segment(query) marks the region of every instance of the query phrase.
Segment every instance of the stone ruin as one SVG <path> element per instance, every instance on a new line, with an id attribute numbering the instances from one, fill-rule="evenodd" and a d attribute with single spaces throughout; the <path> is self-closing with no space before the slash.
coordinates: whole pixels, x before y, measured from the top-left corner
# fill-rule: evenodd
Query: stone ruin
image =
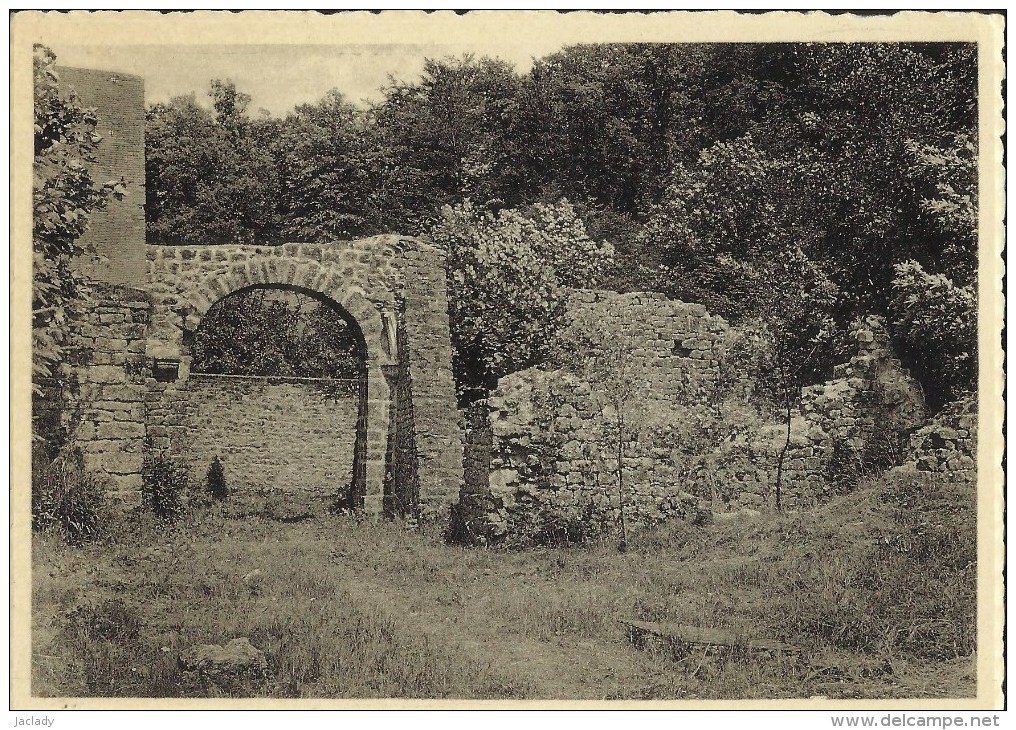
<path id="1" fill-rule="evenodd" d="M 728 383 L 728 395 L 720 397 L 722 349 L 736 333 L 701 306 L 669 300 L 659 294 L 580 291 L 571 296 L 566 319 L 584 318 L 602 323 L 603 331 L 634 333 L 631 355 L 644 387 L 629 408 L 633 422 L 622 443 L 623 498 L 626 520 L 648 524 L 672 517 L 776 508 L 776 475 L 783 448 L 781 507 L 793 510 L 814 506 L 855 483 L 880 465 L 929 471 L 948 470 L 959 478 L 974 477 L 975 408 L 969 403 L 948 409 L 928 427 L 922 389 L 892 354 L 883 321 L 873 316 L 856 323 L 851 333 L 857 354 L 834 369 L 833 380 L 805 388 L 790 424 L 790 442 L 787 446 L 787 425 L 774 414 L 760 413 Z M 539 510 L 567 519 L 594 519 L 612 524 L 619 516 L 617 437 L 610 400 L 594 384 L 557 364 L 552 363 L 504 377 L 489 398 L 472 406 L 466 417 L 465 490 L 456 528 L 468 539 L 497 542 Z"/>
<path id="2" fill-rule="evenodd" d="M 46 394 L 35 401 L 33 415 L 54 441 L 66 441 L 82 449 L 87 469 L 106 475 L 115 493 L 129 503 L 138 501 L 145 449 L 173 452 L 200 479 L 214 455 L 220 455 L 228 473 L 242 477 L 265 473 L 253 452 L 267 448 L 286 468 L 271 474 L 271 487 L 285 491 L 307 487 L 330 490 L 354 507 L 376 515 L 386 510 L 415 513 L 441 510 L 457 499 L 462 480 L 462 418 L 455 401 L 443 252 L 423 240 L 392 235 L 323 244 L 287 244 L 279 246 L 146 246 L 143 210 L 144 193 L 143 82 L 135 76 L 60 68 L 86 106 L 96 107 L 103 142 L 95 165 L 97 178 L 125 177 L 130 200 L 96 214 L 83 243 L 95 247 L 100 257 L 80 262 L 93 285 L 93 308 L 75 327 L 73 374 L 68 380 L 40 383 Z M 249 383 L 191 376 L 190 347 L 203 316 L 221 298 L 255 288 L 274 288 L 307 294 L 332 307 L 355 330 L 366 371 L 349 402 L 327 404 L 312 384 L 283 380 Z M 344 476 L 329 465 L 348 464 Z"/>
<path id="3" fill-rule="evenodd" d="M 32 405 L 40 429 L 83 450 L 87 468 L 104 474 L 125 503 L 138 501 L 145 449 L 170 451 L 200 477 L 216 455 L 236 480 L 285 492 L 309 488 L 334 495 L 367 512 L 447 513 L 449 506 L 482 539 L 502 538 L 520 512 L 548 507 L 581 517 L 614 520 L 618 513 L 617 461 L 606 446 L 617 441 L 609 404 L 593 384 L 554 364 L 505 376 L 490 397 L 462 412 L 455 406 L 444 254 L 426 241 L 393 235 L 324 244 L 185 246 L 146 246 L 144 224 L 143 82 L 135 76 L 61 68 L 86 105 L 97 107 L 100 133 L 99 176 L 127 178 L 130 197 L 97 215 L 83 243 L 94 246 L 102 257 L 84 264 L 93 285 L 94 306 L 77 326 L 72 378 L 41 383 L 45 394 Z M 725 322 L 698 305 L 669 300 L 660 294 L 575 291 L 568 302 L 566 320 L 592 315 L 606 333 L 625 331 L 633 340 L 631 355 L 641 379 L 631 432 L 621 444 L 625 510 L 635 521 L 652 522 L 674 516 L 775 507 L 773 486 L 787 426 L 736 399 L 715 400 L 723 348 L 733 333 Z M 833 380 L 805 389 L 783 462 L 783 506 L 794 509 L 813 505 L 838 491 L 837 477 L 883 447 L 905 451 L 901 467 L 973 478 L 976 407 L 969 402 L 954 405 L 928 425 L 920 388 L 892 356 L 883 324 L 873 317 L 854 326 L 855 357 L 836 368 Z M 262 287 L 305 293 L 330 305 L 348 321 L 359 336 L 366 374 L 346 398 L 322 394 L 320 385 L 287 378 L 214 378 L 189 372 L 194 333 L 213 304 L 234 293 Z"/>

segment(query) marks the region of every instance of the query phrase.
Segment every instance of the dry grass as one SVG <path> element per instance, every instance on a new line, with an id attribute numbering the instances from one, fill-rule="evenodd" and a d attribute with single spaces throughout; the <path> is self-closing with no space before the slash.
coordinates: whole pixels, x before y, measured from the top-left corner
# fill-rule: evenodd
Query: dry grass
<path id="1" fill-rule="evenodd" d="M 268 655 L 271 682 L 249 693 L 285 697 L 596 698 L 673 699 L 692 698 L 968 696 L 974 694 L 974 504 L 972 487 L 898 478 L 884 480 L 810 513 L 746 517 L 702 527 L 677 522 L 633 536 L 628 553 L 618 554 L 613 540 L 579 547 L 509 552 L 444 545 L 435 532 L 329 515 L 323 501 L 306 507 L 315 517 L 292 523 L 273 518 L 278 510 L 231 504 L 199 510 L 171 530 L 140 520 L 105 543 L 72 549 L 46 533 L 35 539 L 33 693 L 40 695 L 178 696 L 201 693 L 182 678 L 175 659 L 188 646 L 246 636 Z M 797 643 L 805 650 L 802 658 L 694 651 L 680 657 L 665 649 L 634 651 L 618 618 L 674 622 L 727 629 Z M 258 568 L 264 579 L 249 585 L 241 578 Z"/>

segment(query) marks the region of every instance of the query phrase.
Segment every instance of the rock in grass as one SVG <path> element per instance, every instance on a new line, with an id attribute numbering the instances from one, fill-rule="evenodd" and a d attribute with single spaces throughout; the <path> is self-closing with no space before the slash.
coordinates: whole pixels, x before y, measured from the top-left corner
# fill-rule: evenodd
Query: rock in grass
<path id="1" fill-rule="evenodd" d="M 253 596 L 260 595 L 264 586 L 267 575 L 260 569 L 255 570 L 243 576 L 241 580 L 248 588 Z"/>
<path id="2" fill-rule="evenodd" d="M 193 646 L 183 651 L 179 659 L 180 668 L 185 672 L 196 676 L 205 689 L 224 694 L 251 694 L 264 685 L 267 679 L 268 669 L 267 660 L 264 652 L 252 645 L 248 638 L 236 638 L 224 646 L 209 644 Z"/>
<path id="3" fill-rule="evenodd" d="M 260 569 L 256 569 L 242 577 L 242 581 L 246 584 L 250 585 L 262 582 L 266 577 L 264 572 Z"/>

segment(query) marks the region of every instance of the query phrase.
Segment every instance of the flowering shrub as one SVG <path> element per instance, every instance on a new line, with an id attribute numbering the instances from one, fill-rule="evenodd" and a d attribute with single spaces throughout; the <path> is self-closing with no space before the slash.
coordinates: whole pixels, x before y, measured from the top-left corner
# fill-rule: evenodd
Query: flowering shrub
<path id="1" fill-rule="evenodd" d="M 451 322 L 456 373 L 460 387 L 491 385 L 502 375 L 539 363 L 546 357 L 548 344 L 560 317 L 568 287 L 595 287 L 600 274 L 613 255 L 612 245 L 591 240 L 572 206 L 564 199 L 555 204 L 537 204 L 527 210 L 504 209 L 497 213 L 477 208 L 469 201 L 442 209 L 442 220 L 431 230 L 432 239 L 447 250 L 451 304 Z"/>

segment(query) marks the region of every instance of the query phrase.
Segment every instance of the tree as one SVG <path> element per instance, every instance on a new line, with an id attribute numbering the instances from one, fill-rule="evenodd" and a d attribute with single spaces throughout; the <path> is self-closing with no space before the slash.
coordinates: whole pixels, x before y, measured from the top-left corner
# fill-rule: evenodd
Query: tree
<path id="1" fill-rule="evenodd" d="M 431 230 L 432 239 L 447 250 L 454 367 L 460 390 L 493 386 L 499 377 L 543 361 L 560 318 L 568 287 L 593 287 L 612 254 L 611 245 L 591 240 L 567 200 L 554 205 L 536 204 L 529 210 L 503 209 L 496 214 L 477 208 L 468 201 L 442 209 L 443 220 Z"/>
<path id="2" fill-rule="evenodd" d="M 676 165 L 665 195 L 639 236 L 648 245 L 656 241 L 666 247 L 666 265 L 656 271 L 655 287 L 678 298 L 701 303 L 737 324 L 761 320 L 777 338 L 784 362 L 808 363 L 799 375 L 807 381 L 822 380 L 837 357 L 834 316 L 841 294 L 827 271 L 827 263 L 815 254 L 823 234 L 824 200 L 817 186 L 822 174 L 819 165 L 802 150 L 792 157 L 775 157 L 759 148 L 751 134 L 729 142 L 720 142 L 703 151 L 695 165 Z"/>
<path id="3" fill-rule="evenodd" d="M 915 178 L 926 181 L 920 203 L 921 212 L 930 222 L 939 244 L 919 260 L 911 259 L 895 264 L 890 310 L 899 346 L 906 352 L 917 377 L 928 386 L 926 395 L 933 406 L 939 406 L 976 388 L 977 316 L 976 278 L 977 238 L 976 149 L 968 137 L 960 135 L 946 143 L 944 148 L 913 144 L 909 147 L 914 156 Z"/>
<path id="4" fill-rule="evenodd" d="M 38 393 L 39 379 L 54 376 L 64 363 L 72 321 L 87 310 L 87 283 L 75 261 L 87 252 L 78 243 L 94 213 L 104 208 L 110 196 L 121 198 L 126 192 L 124 180 L 96 183 L 89 168 L 101 139 L 97 132 L 95 111 L 84 108 L 73 91 L 62 89 L 54 68 L 55 56 L 47 47 L 35 44 L 33 60 L 34 103 L 33 234 L 33 390 Z"/>
<path id="5" fill-rule="evenodd" d="M 256 288 L 230 296 L 215 304 L 203 320 L 194 338 L 192 367 L 196 372 L 267 376 L 293 376 L 323 378 L 355 378 L 360 375 L 362 360 L 356 335 L 339 314 L 327 306 L 301 295 Z"/>
<path id="6" fill-rule="evenodd" d="M 897 336 L 912 351 L 920 354 L 913 359 L 923 367 L 916 373 L 933 386 L 927 389 L 927 397 L 933 406 L 939 406 L 975 389 L 977 372 L 977 298 L 973 285 L 959 286 L 944 274 L 930 274 L 915 260 L 896 265 L 893 306 Z"/>
<path id="7" fill-rule="evenodd" d="M 553 319 L 557 257 L 552 246 L 544 264 L 531 260 L 540 245 L 523 243 L 516 261 L 511 238 L 532 242 L 526 205 L 568 199 L 587 239 L 612 241 L 615 266 L 596 264 L 597 285 L 630 290 L 650 288 L 705 305 L 736 323 L 758 320 L 781 291 L 798 291 L 797 271 L 816 289 L 802 330 L 790 329 L 793 363 L 812 352 L 812 335 L 831 321 L 831 332 L 800 376 L 807 382 L 825 378 L 849 323 L 871 313 L 891 322 L 894 344 L 928 391 L 957 392 L 973 388 L 972 343 L 976 258 L 976 47 L 972 44 L 601 44 L 570 47 L 537 61 L 527 75 L 494 58 L 428 59 L 420 81 L 389 81 L 383 102 L 360 111 L 335 92 L 282 120 L 248 117 L 249 98 L 228 83 L 213 82 L 211 112 L 183 99 L 150 110 L 148 227 L 153 240 L 273 242 L 283 238 L 329 240 L 392 230 L 415 234 L 426 231 L 465 243 L 450 249 L 457 365 L 461 384 L 478 384 L 542 356 L 533 332 L 512 340 L 507 330 Z M 934 284 L 943 276 L 956 289 L 948 313 L 914 288 Z M 959 321 L 932 351 L 921 346 L 932 321 L 954 322 Z M 517 308 L 510 306 L 510 283 L 525 292 Z M 438 211 L 447 204 L 454 215 L 442 221 Z"/>
<path id="8" fill-rule="evenodd" d="M 654 207 L 639 240 L 643 248 L 659 245 L 666 254 L 644 271 L 655 287 L 680 298 L 701 302 L 735 322 L 755 320 L 763 310 L 745 284 L 757 279 L 743 270 L 766 271 L 765 262 L 801 259 L 816 276 L 817 291 L 835 292 L 834 298 L 818 297 L 811 321 L 818 324 L 833 316 L 834 334 L 804 375 L 806 382 L 822 379 L 842 351 L 837 350 L 849 322 L 872 313 L 895 323 L 893 335 L 907 362 L 929 391 L 938 390 L 941 355 L 922 349 L 904 323 L 915 319 L 915 309 L 901 312 L 899 266 L 914 260 L 927 274 L 944 276 L 961 288 L 971 285 L 976 259 L 976 151 L 971 143 L 975 120 L 975 65 L 971 47 L 963 45 L 911 46 L 896 44 L 796 44 L 757 51 L 758 68 L 738 72 L 777 109 L 776 115 L 751 112 L 745 119 L 741 136 L 715 142 L 692 161 L 676 163 L 661 201 Z M 813 328 L 805 327 L 798 338 L 797 354 L 809 354 Z M 769 291 L 794 290 L 793 280 L 770 280 Z M 973 310 L 960 306 L 952 315 L 966 318 Z M 733 78 L 725 92 L 741 98 Z M 953 336 L 956 357 L 966 348 Z"/>
<path id="9" fill-rule="evenodd" d="M 956 145 L 975 137 L 976 113 L 976 61 L 972 45 L 956 44 L 925 46 L 893 44 L 809 44 L 798 47 L 796 97 L 811 108 L 800 116 L 805 123 L 784 144 L 804 144 L 813 149 L 822 164 L 829 203 L 823 226 L 822 256 L 835 264 L 830 267 L 850 309 L 850 318 L 867 313 L 888 314 L 896 264 L 909 259 L 919 260 L 934 272 L 955 276 L 942 266 L 954 267 L 958 260 L 943 255 L 951 242 L 926 209 L 930 170 L 914 152 L 922 149 L 957 150 Z M 976 258 L 975 248 L 964 252 L 970 261 Z"/>
<path id="10" fill-rule="evenodd" d="M 410 84 L 393 80 L 385 90 L 385 100 L 373 110 L 378 131 L 400 166 L 408 169 L 420 190 L 414 217 L 422 225 L 431 220 L 442 205 L 458 203 L 468 198 L 481 205 L 513 205 L 522 201 L 523 173 L 518 166 L 526 143 L 515 130 L 519 112 L 519 78 L 509 64 L 500 60 L 467 55 L 460 58 L 426 59 L 421 81 Z"/>
<path id="11" fill-rule="evenodd" d="M 197 104 L 194 96 L 178 97 L 165 104 L 154 105 L 146 112 L 146 216 L 149 241 L 159 243 L 274 243 L 279 241 L 280 216 L 278 207 L 281 193 L 276 161 L 272 153 L 274 141 L 278 134 L 277 123 L 270 119 L 251 120 L 246 113 L 249 97 L 239 92 L 231 81 L 213 80 L 209 94 L 214 108 L 209 110 Z"/>
<path id="12" fill-rule="evenodd" d="M 338 91 L 332 90 L 317 103 L 300 105 L 280 123 L 276 151 L 279 162 L 282 189 L 283 235 L 287 240 L 321 242 L 379 233 L 385 229 L 379 205 L 371 204 L 372 193 L 387 182 L 374 173 L 367 161 L 372 155 L 371 140 L 366 129 L 367 122 L 364 113 L 346 101 Z"/>

